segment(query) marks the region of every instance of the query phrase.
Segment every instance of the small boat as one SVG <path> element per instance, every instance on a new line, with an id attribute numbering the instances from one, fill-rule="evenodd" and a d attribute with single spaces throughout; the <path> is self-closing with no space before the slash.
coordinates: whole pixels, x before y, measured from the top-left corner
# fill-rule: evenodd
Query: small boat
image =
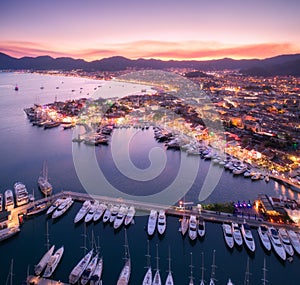
<path id="1" fill-rule="evenodd" d="M 215 262 L 215 254 L 216 250 L 213 250 L 213 259 L 211 267 L 212 268 L 210 280 L 209 285 L 215 285 L 215 280 L 216 282 L 215 275 L 215 271 L 216 267 Z"/>
<path id="2" fill-rule="evenodd" d="M 91 207 L 91 202 L 90 200 L 86 200 L 83 204 L 82 206 L 77 213 L 74 219 L 74 223 L 76 223 L 83 219 L 90 209 Z"/>
<path id="3" fill-rule="evenodd" d="M 200 237 L 204 237 L 205 233 L 205 222 L 203 218 L 199 218 L 198 225 L 198 234 Z"/>
<path id="4" fill-rule="evenodd" d="M 156 244 L 156 256 L 157 254 L 156 258 L 157 262 L 156 260 L 156 269 L 153 280 L 152 285 L 161 285 L 161 278 L 159 268 L 159 264 L 158 249 L 158 244 Z"/>
<path id="5" fill-rule="evenodd" d="M 124 244 L 125 250 L 125 263 L 122 269 L 117 282 L 117 285 L 127 285 L 129 282 L 130 277 L 131 273 L 131 262 L 130 255 L 127 238 L 126 229 L 125 230 L 125 246 Z"/>
<path id="6" fill-rule="evenodd" d="M 156 210 L 151 210 L 150 213 L 148 220 L 147 230 L 148 234 L 149 235 L 153 235 L 156 227 L 157 220 L 158 214 Z"/>
<path id="7" fill-rule="evenodd" d="M 100 258 L 98 261 L 98 262 L 94 271 L 90 279 L 90 285 L 98 285 L 102 284 L 101 281 L 102 283 L 101 279 L 103 267 L 103 258 Z"/>
<path id="8" fill-rule="evenodd" d="M 123 205 L 124 206 L 121 206 L 116 217 L 114 221 L 114 229 L 118 229 L 123 223 L 126 216 L 128 210 L 127 206 Z"/>
<path id="9" fill-rule="evenodd" d="M 189 221 L 189 236 L 191 240 L 195 240 L 197 237 L 197 220 L 195 215 L 191 215 Z"/>
<path id="10" fill-rule="evenodd" d="M 52 190 L 53 188 L 51 184 L 49 183 L 48 178 L 48 170 L 46 165 L 44 162 L 43 167 L 42 174 L 38 177 L 38 181 L 37 181 L 39 189 L 40 189 L 42 193 L 46 196 L 48 196 L 52 194 Z"/>
<path id="11" fill-rule="evenodd" d="M 119 211 L 120 206 L 118 205 L 113 205 L 111 209 L 111 214 L 109 219 L 110 223 L 113 223 Z"/>
<path id="12" fill-rule="evenodd" d="M 81 276 L 81 284 L 84 285 L 88 283 L 97 265 L 98 259 L 98 254 L 96 254 L 89 263 L 86 268 L 83 272 Z"/>
<path id="13" fill-rule="evenodd" d="M 20 232 L 20 230 L 19 226 L 14 226 L 10 227 L 0 230 L 0 241 L 2 241 L 7 239 L 15 235 Z"/>
<path id="14" fill-rule="evenodd" d="M 62 215 L 73 205 L 74 201 L 71 197 L 67 197 L 58 207 L 54 212 L 52 215 L 53 220 L 54 219 L 60 217 Z"/>
<path id="15" fill-rule="evenodd" d="M 55 270 L 58 264 L 61 259 L 64 252 L 64 246 L 62 246 L 51 256 L 47 264 L 45 271 L 43 275 L 43 277 L 47 278 L 51 276 Z"/>
<path id="16" fill-rule="evenodd" d="M 164 233 L 166 229 L 166 215 L 164 210 L 160 210 L 158 215 L 158 219 L 157 226 L 158 232 L 160 235 L 164 234 Z"/>
<path id="17" fill-rule="evenodd" d="M 8 189 L 4 192 L 4 202 L 5 210 L 8 211 L 12 210 L 15 207 L 13 194 L 12 190 Z"/>
<path id="18" fill-rule="evenodd" d="M 97 200 L 92 203 L 91 204 L 90 208 L 86 215 L 85 216 L 85 220 L 84 218 L 85 223 L 87 223 L 93 220 L 93 217 L 99 205 L 99 203 Z"/>
<path id="19" fill-rule="evenodd" d="M 36 214 L 46 210 L 48 206 L 48 205 L 47 201 L 41 201 L 36 203 L 31 207 L 27 209 L 26 214 L 28 216 Z"/>
<path id="20" fill-rule="evenodd" d="M 105 211 L 103 217 L 103 222 L 105 223 L 109 221 L 111 214 L 111 210 L 112 206 L 110 204 Z"/>
<path id="21" fill-rule="evenodd" d="M 261 225 L 260 227 L 259 225 L 257 232 L 258 230 L 258 234 L 263 245 L 266 250 L 269 251 L 271 250 L 271 244 L 270 240 L 268 236 L 268 230 L 267 226 Z"/>
<path id="22" fill-rule="evenodd" d="M 171 264 L 170 249 L 169 251 L 169 257 L 168 259 L 169 263 L 168 274 L 166 280 L 165 285 L 174 285 L 174 282 L 171 269 Z"/>
<path id="23" fill-rule="evenodd" d="M 152 285 L 152 271 L 150 259 L 149 246 L 149 240 L 147 240 L 147 256 L 146 254 L 147 260 L 147 268 L 148 268 L 145 275 L 144 276 L 142 285 Z"/>
<path id="24" fill-rule="evenodd" d="M 93 221 L 95 222 L 99 220 L 102 216 L 107 208 L 107 205 L 103 203 L 100 203 L 97 208 L 93 217 Z"/>
<path id="25" fill-rule="evenodd" d="M 50 215 L 56 208 L 57 210 L 57 208 L 65 199 L 58 198 L 58 199 L 53 202 L 53 203 L 48 209 L 46 213 L 48 215 Z"/>
<path id="26" fill-rule="evenodd" d="M 255 242 L 249 225 L 245 221 L 241 226 L 241 232 L 246 245 L 249 250 L 253 252 L 255 251 Z"/>
<path id="27" fill-rule="evenodd" d="M 135 210 L 134 206 L 130 206 L 128 210 L 127 215 L 126 215 L 124 223 L 125 225 L 126 226 L 132 223 L 133 219 L 135 215 Z"/>
<path id="28" fill-rule="evenodd" d="M 261 173 L 259 172 L 255 172 L 251 177 L 251 178 L 253 181 L 258 180 L 261 178 Z"/>
<path id="29" fill-rule="evenodd" d="M 289 236 L 291 243 L 293 246 L 295 251 L 299 254 L 300 254 L 300 241 L 296 232 L 292 230 L 287 230 L 287 232 Z"/>
<path id="30" fill-rule="evenodd" d="M 272 226 L 268 228 L 268 233 L 272 246 L 276 253 L 282 260 L 286 260 L 286 252 L 282 244 L 277 231 L 273 226 Z"/>
<path id="31" fill-rule="evenodd" d="M 234 240 L 235 243 L 239 246 L 241 246 L 243 242 L 242 236 L 240 230 L 240 229 L 237 223 L 233 222 L 232 221 L 231 227 Z"/>
<path id="32" fill-rule="evenodd" d="M 43 270 L 44 270 L 52 255 L 54 251 L 55 246 L 53 245 L 43 256 L 40 260 L 38 264 L 34 266 L 34 270 L 36 275 L 40 275 Z"/>
<path id="33" fill-rule="evenodd" d="M 183 236 L 185 235 L 189 227 L 189 220 L 187 216 L 185 215 L 184 215 L 181 220 L 181 232 Z"/>
<path id="34" fill-rule="evenodd" d="M 292 245 L 289 237 L 287 233 L 286 229 L 282 228 L 279 228 L 278 233 L 281 240 L 283 246 L 287 254 L 290 254 L 288 255 L 293 256 L 294 254 L 293 246 Z"/>
<path id="35" fill-rule="evenodd" d="M 92 249 L 81 259 L 73 269 L 70 274 L 69 277 L 69 282 L 70 284 L 74 284 L 77 283 L 77 282 L 81 276 L 84 270 L 85 270 L 89 263 L 93 254 L 93 249 Z"/>
<path id="36" fill-rule="evenodd" d="M 232 233 L 231 226 L 228 224 L 223 223 L 225 224 L 222 225 L 224 238 L 226 243 L 229 248 L 233 248 L 234 246 L 234 239 Z"/>

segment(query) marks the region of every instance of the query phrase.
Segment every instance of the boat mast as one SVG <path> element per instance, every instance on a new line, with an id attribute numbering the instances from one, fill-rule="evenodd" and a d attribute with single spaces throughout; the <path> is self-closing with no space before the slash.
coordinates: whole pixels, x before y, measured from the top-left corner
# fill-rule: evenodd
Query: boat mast
<path id="1" fill-rule="evenodd" d="M 125 227 L 125 243 L 124 247 L 125 251 L 125 261 L 129 260 L 130 258 L 129 246 L 128 246 L 127 231 Z"/>
<path id="2" fill-rule="evenodd" d="M 48 225 L 48 221 L 46 221 L 46 244 L 45 244 L 47 248 L 47 251 L 49 251 L 50 243 L 49 245 L 49 240 Z"/>
<path id="3" fill-rule="evenodd" d="M 188 283 L 193 284 L 194 284 L 193 279 L 194 279 L 193 274 L 193 265 L 192 260 L 193 262 L 192 257 L 192 252 L 190 252 L 191 259 L 190 268 L 190 282 Z"/>
<path id="4" fill-rule="evenodd" d="M 249 258 L 248 256 L 247 261 L 246 271 L 245 274 L 244 285 L 249 285 L 250 283 L 249 276 L 250 278 L 249 265 Z"/>
<path id="5" fill-rule="evenodd" d="M 84 249 L 84 257 L 86 254 L 87 249 L 86 244 L 86 237 L 87 239 L 86 230 L 86 223 L 84 223 L 84 233 L 82 235 L 84 240 L 84 244 L 83 247 L 80 247 Z"/>
<path id="6" fill-rule="evenodd" d="M 202 265 L 201 270 L 201 282 L 205 283 L 204 282 L 204 268 L 205 270 L 204 265 L 204 254 L 205 253 L 201 252 Z"/>
<path id="7" fill-rule="evenodd" d="M 169 266 L 168 272 L 171 273 L 172 272 L 171 269 L 171 258 L 170 245 L 168 249 L 169 253 L 168 262 L 168 268 Z"/>
<path id="8" fill-rule="evenodd" d="M 9 281 L 9 284 L 12 285 L 13 285 L 13 259 L 11 259 L 11 263 L 9 273 L 7 277 L 6 284 L 7 285 Z"/>
<path id="9" fill-rule="evenodd" d="M 266 278 L 266 271 L 267 273 L 266 264 L 266 260 L 264 257 L 264 262 L 263 273 L 263 277 L 262 282 L 263 280 L 263 285 L 267 285 L 265 284 L 269 282 L 268 281 Z"/>
<path id="10" fill-rule="evenodd" d="M 159 271 L 159 263 L 158 248 L 158 244 L 156 244 L 156 271 Z"/>
<path id="11" fill-rule="evenodd" d="M 214 248 L 213 253 L 213 261 L 211 267 L 212 267 L 211 278 L 211 279 L 213 282 L 216 281 L 215 276 L 215 271 L 216 267 L 215 262 L 215 254 L 216 250 Z"/>
<path id="12" fill-rule="evenodd" d="M 147 255 L 146 253 L 147 261 L 147 268 L 150 268 L 151 266 L 150 258 L 151 258 L 149 247 L 149 238 L 147 241 Z"/>

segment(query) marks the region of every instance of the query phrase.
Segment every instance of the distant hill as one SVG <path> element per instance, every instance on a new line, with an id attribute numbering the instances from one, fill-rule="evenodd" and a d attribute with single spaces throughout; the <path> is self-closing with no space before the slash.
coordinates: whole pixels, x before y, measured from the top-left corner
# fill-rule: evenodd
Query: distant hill
<path id="1" fill-rule="evenodd" d="M 0 52 L 0 70 L 18 70 L 22 69 L 31 70 L 64 70 L 81 69 L 87 71 L 111 71 L 124 70 L 127 68 L 154 69 L 179 68 L 192 68 L 201 71 L 224 70 L 240 70 L 243 74 L 256 75 L 289 75 L 300 76 L 300 54 L 290 55 L 283 55 L 261 60 L 256 59 L 244 60 L 236 60 L 229 58 L 225 58 L 216 60 L 200 61 L 191 60 L 177 61 L 175 60 L 165 61 L 154 59 L 141 59 L 133 60 L 120 56 L 116 56 L 88 62 L 82 59 L 75 59 L 67 57 L 53 58 L 49 56 L 29 57 L 15 58 Z"/>

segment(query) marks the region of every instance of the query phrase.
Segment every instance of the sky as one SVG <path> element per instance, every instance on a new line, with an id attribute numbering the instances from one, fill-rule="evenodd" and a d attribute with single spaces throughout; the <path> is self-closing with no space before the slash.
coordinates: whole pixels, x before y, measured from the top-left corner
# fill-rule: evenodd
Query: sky
<path id="1" fill-rule="evenodd" d="M 229 57 L 237 59 L 246 58 L 265 58 L 283 54 L 289 54 L 300 53 L 300 0 L 187 0 L 183 1 L 171 0 L 57 0 L 0 0 L 0 51 L 15 57 L 48 55 L 55 57 L 70 56 L 74 58 L 82 58 L 88 61 L 114 56 L 124 56 L 132 59 L 143 58 L 148 58 L 184 60 L 191 59 L 203 60 Z"/>

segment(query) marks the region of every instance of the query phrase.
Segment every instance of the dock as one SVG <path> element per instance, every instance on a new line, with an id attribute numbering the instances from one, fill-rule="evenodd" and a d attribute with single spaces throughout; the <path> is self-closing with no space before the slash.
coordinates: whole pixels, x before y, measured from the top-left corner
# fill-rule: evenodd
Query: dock
<path id="1" fill-rule="evenodd" d="M 64 283 L 60 281 L 50 280 L 52 279 L 47 279 L 36 276 L 31 276 L 31 275 L 27 277 L 26 281 L 28 285 L 68 285 L 68 283 Z"/>

